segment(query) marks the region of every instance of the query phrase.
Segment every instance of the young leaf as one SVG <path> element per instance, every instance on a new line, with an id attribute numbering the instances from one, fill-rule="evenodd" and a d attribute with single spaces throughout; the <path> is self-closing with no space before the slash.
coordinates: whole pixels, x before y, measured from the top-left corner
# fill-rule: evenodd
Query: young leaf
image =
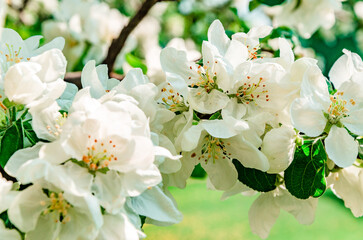
<path id="1" fill-rule="evenodd" d="M 358 139 L 359 146 L 358 150 L 359 150 L 358 154 L 359 158 L 363 160 L 363 139 Z"/>
<path id="2" fill-rule="evenodd" d="M 257 2 L 270 6 L 280 5 L 281 4 L 285 2 L 287 0 L 257 0 Z"/>
<path id="3" fill-rule="evenodd" d="M 32 128 L 31 124 L 28 122 L 23 122 L 22 124 L 24 130 L 24 134 L 25 136 L 23 137 L 26 137 L 32 145 L 35 145 L 39 140 L 36 134 Z"/>
<path id="4" fill-rule="evenodd" d="M 126 60 L 130 65 L 131 66 L 135 68 L 141 68 L 144 74 L 148 73 L 147 72 L 147 67 L 140 58 L 139 58 L 135 56 L 130 53 L 126 54 L 125 57 Z"/>
<path id="5" fill-rule="evenodd" d="M 290 166 L 286 169 L 284 174 L 285 184 L 288 191 L 293 195 L 298 198 L 302 199 L 306 199 L 310 197 L 310 196 L 317 197 L 321 196 L 324 192 L 326 188 L 325 171 L 325 164 L 327 157 L 323 144 L 321 140 L 320 140 L 315 143 L 311 143 L 304 145 L 300 148 L 297 148 L 294 155 L 294 159 Z"/>
<path id="6" fill-rule="evenodd" d="M 196 178 L 204 178 L 206 176 L 206 172 L 205 171 L 200 164 L 197 164 L 194 169 L 191 175 L 191 177 Z"/>
<path id="7" fill-rule="evenodd" d="M 221 111 L 219 111 L 215 113 L 208 119 L 211 120 L 220 119 L 218 120 L 222 119 Z"/>
<path id="8" fill-rule="evenodd" d="M 11 126 L 7 129 L 5 131 L 2 137 L 1 136 L 0 153 L 0 163 L 1 167 L 4 167 L 13 153 L 22 148 L 23 148 L 23 133 L 22 124 L 21 120 L 18 120 Z"/>
<path id="9" fill-rule="evenodd" d="M 255 9 L 259 6 L 260 6 L 261 3 L 257 0 L 252 0 L 254 1 L 250 1 L 249 4 L 249 11 L 253 11 Z"/>
<path id="10" fill-rule="evenodd" d="M 244 167 L 237 159 L 233 159 L 233 163 L 238 173 L 238 180 L 249 187 L 257 191 L 262 192 L 268 192 L 274 190 L 276 187 L 277 178 L 277 174 L 269 174 L 256 169 L 248 168 Z"/>

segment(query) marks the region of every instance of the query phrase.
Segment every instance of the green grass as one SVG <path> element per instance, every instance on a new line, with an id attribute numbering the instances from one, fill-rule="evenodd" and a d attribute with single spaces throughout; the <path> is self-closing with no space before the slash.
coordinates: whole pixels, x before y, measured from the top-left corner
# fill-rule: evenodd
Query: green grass
<path id="1" fill-rule="evenodd" d="M 220 201 L 221 193 L 216 191 L 210 191 L 206 189 L 205 181 L 190 179 L 186 189 L 171 188 L 170 190 L 178 203 L 179 208 L 185 217 L 182 222 L 173 226 L 163 227 L 148 225 L 144 225 L 144 230 L 147 235 L 147 240 L 192 240 L 239 239 L 258 240 L 260 238 L 252 233 L 249 227 L 248 218 L 248 210 L 256 196 L 250 197 L 239 195 L 234 196 L 224 201 Z M 315 221 L 312 225 L 307 226 L 299 224 L 294 217 L 283 211 L 271 231 L 268 240 L 275 240 L 287 239 L 298 240 L 314 239 L 322 240 L 333 240 L 337 239 L 348 240 L 358 240 L 363 239 L 363 218 L 354 218 L 350 211 L 344 207 L 342 201 L 336 198 L 333 193 L 328 192 L 320 199 L 317 210 Z"/>

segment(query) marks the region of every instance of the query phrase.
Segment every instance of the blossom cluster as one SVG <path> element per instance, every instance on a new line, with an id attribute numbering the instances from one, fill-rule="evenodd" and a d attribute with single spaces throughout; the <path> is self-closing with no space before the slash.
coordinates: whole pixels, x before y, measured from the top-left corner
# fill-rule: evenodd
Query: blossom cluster
<path id="1" fill-rule="evenodd" d="M 208 39 L 203 41 L 201 54 L 170 44 L 160 51 L 160 65 L 154 66 L 152 81 L 138 68 L 129 70 L 122 80 L 110 78 L 106 65 L 95 65 L 103 59 L 110 42 L 120 33 L 124 17 L 104 4 L 85 2 L 74 5 L 73 1 L 62 0 L 54 19 L 43 24 L 53 36 L 63 35 L 40 47 L 39 36 L 23 39 L 12 29 L 2 29 L 0 43 L 0 164 L 9 180 L 0 177 L 0 213 L 7 221 L 0 220 L 0 239 L 65 239 L 139 239 L 145 237 L 141 225 L 148 223 L 163 226 L 180 222 L 183 218 L 168 190 L 169 185 L 184 188 L 196 165 L 200 165 L 208 173 L 207 185 L 209 189 L 223 191 L 222 200 L 240 193 L 244 195 L 259 194 L 249 212 L 251 230 L 262 238 L 267 237 L 282 208 L 290 213 L 302 224 L 312 224 L 318 200 L 329 187 L 342 199 L 356 217 L 363 216 L 363 206 L 359 204 L 363 191 L 362 181 L 363 117 L 363 61 L 358 55 L 347 50 L 334 64 L 327 80 L 313 58 L 296 58 L 290 42 L 282 37 L 277 39 L 279 55 L 275 57 L 261 49 L 261 40 L 269 36 L 274 28 L 267 26 L 255 27 L 246 33 L 238 32 L 228 36 L 221 22 L 216 19 L 208 29 Z M 68 66 L 76 64 L 86 47 L 88 56 L 83 59 L 94 59 L 87 62 L 82 71 L 81 80 L 82 90 L 63 80 Z"/>
<path id="2" fill-rule="evenodd" d="M 94 61 L 90 61 L 85 67 L 82 73 L 83 90 L 78 91 L 74 84 L 68 84 L 63 80 L 67 62 L 61 51 L 65 42 L 60 38 L 38 48 L 39 37 L 33 37 L 23 41 L 17 33 L 10 29 L 3 29 L 1 41 L 1 71 L 2 101 L 1 105 L 2 163 L 7 174 L 17 179 L 18 186 L 2 179 L 1 186 L 1 212 L 6 211 L 10 222 L 28 239 L 138 239 L 144 236 L 141 230 L 141 216 L 146 217 L 147 222 L 164 225 L 175 223 L 181 221 L 181 215 L 168 191 L 162 182 L 162 173 L 176 172 L 180 167 L 179 156 L 171 152 L 161 145 L 168 144 L 160 132 L 162 119 L 154 120 L 163 115 L 165 119 L 171 118 L 174 114 L 147 99 L 143 103 L 138 91 L 147 91 L 151 99 L 158 92 L 138 68 L 129 73 L 121 83 L 115 79 L 108 79 L 107 68 L 103 65 L 96 67 Z M 0 236 L 10 236 L 5 239 L 22 239 L 16 230 L 9 230 L 3 227 Z M 9 152 L 16 141 L 20 145 L 15 153 Z M 4 163 L 7 153 L 10 159 Z"/>

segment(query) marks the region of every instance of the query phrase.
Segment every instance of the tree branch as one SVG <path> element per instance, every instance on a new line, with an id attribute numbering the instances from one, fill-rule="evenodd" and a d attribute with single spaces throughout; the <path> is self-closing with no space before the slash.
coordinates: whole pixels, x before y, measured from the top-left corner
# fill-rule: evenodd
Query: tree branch
<path id="1" fill-rule="evenodd" d="M 113 40 L 112 43 L 109 48 L 108 53 L 103 63 L 107 65 L 109 73 L 111 73 L 113 69 L 116 59 L 118 55 L 121 51 L 124 46 L 127 39 L 130 34 L 147 14 L 152 7 L 158 2 L 163 0 L 146 0 L 136 14 L 122 30 L 118 38 Z"/>
<path id="2" fill-rule="evenodd" d="M 0 172 L 3 178 L 4 178 L 9 181 L 16 182 L 17 182 L 16 178 L 12 177 L 6 173 L 4 169 L 0 166 Z"/>
<path id="3" fill-rule="evenodd" d="M 79 89 L 83 88 L 82 87 L 81 80 L 81 72 L 69 72 L 65 74 L 64 80 L 67 82 L 75 84 L 78 88 Z M 110 73 L 110 77 L 113 78 L 117 79 L 121 81 L 124 77 L 123 75 L 118 74 L 114 73 Z"/>

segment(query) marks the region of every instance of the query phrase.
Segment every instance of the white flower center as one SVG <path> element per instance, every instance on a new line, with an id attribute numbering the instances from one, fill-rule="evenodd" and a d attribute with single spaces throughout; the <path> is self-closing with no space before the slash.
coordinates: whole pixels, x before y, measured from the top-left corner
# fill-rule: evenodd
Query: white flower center
<path id="1" fill-rule="evenodd" d="M 88 167 L 90 170 L 94 171 L 99 170 L 105 168 L 107 168 L 109 164 L 112 160 L 116 161 L 118 157 L 115 157 L 115 153 L 116 145 L 114 144 L 112 140 L 106 141 L 107 142 L 101 141 L 97 139 L 91 139 L 91 136 L 88 136 L 89 140 L 89 143 L 87 149 L 87 154 L 83 155 L 82 160 Z"/>
<path id="2" fill-rule="evenodd" d="M 211 68 L 204 65 L 204 67 L 203 67 L 200 65 L 198 65 L 197 70 L 198 75 L 199 73 L 199 78 L 197 82 L 191 84 L 189 87 L 194 88 L 199 88 L 209 93 L 214 89 L 218 89 L 218 87 L 216 83 L 217 78 L 217 74 L 216 72 L 212 73 Z M 198 92 L 197 95 L 201 95 L 201 92 Z M 190 69 L 193 69 L 192 65 L 191 67 L 190 65 Z M 215 61 L 216 64 L 219 62 Z M 189 81 L 191 78 L 192 77 L 189 77 Z M 210 61 L 206 62 L 209 63 L 209 62 Z"/>
<path id="3" fill-rule="evenodd" d="M 16 63 L 17 63 L 21 62 L 24 58 L 20 56 L 21 48 L 20 46 L 18 49 L 19 50 L 14 50 L 14 46 L 12 45 L 6 44 L 7 52 L 8 53 L 4 53 L 4 52 L 0 50 L 0 56 L 6 61 L 2 61 L 2 66 L 1 66 L 3 71 L 1 72 L 6 73 L 8 69 L 8 68 Z M 30 58 L 25 59 L 27 60 L 30 61 Z"/>
<path id="4" fill-rule="evenodd" d="M 205 140 L 202 146 L 201 154 L 198 158 L 198 160 L 204 160 L 207 164 L 210 159 L 213 160 L 213 163 L 221 157 L 225 159 L 227 155 L 227 157 L 232 154 L 227 154 L 224 141 L 218 138 L 209 135 L 207 136 L 206 136 L 204 140 Z M 194 153 L 190 156 L 194 157 L 197 155 Z"/>
<path id="5" fill-rule="evenodd" d="M 62 127 L 66 121 L 67 119 L 67 114 L 65 111 L 64 113 L 60 115 L 55 119 L 54 124 L 53 126 L 47 125 L 46 127 L 49 133 L 57 137 L 59 136 L 62 131 Z"/>
<path id="6" fill-rule="evenodd" d="M 175 112 L 179 112 L 186 111 L 189 109 L 188 108 L 185 104 L 182 96 L 171 87 L 170 83 L 168 83 L 168 86 L 161 89 L 161 91 L 163 94 L 162 99 L 163 103 L 170 111 Z"/>
<path id="7" fill-rule="evenodd" d="M 266 101 L 267 103 L 270 99 L 269 98 L 268 92 L 269 92 L 266 88 L 265 79 L 261 77 L 254 77 L 248 76 L 246 77 L 246 81 L 237 91 L 236 96 L 239 102 L 248 104 L 251 102 L 255 102 L 256 104 L 256 100 Z"/>
<path id="8" fill-rule="evenodd" d="M 70 216 L 68 216 L 68 209 L 72 206 L 65 200 L 62 192 L 59 193 L 51 192 L 49 196 L 50 202 L 50 203 L 47 207 L 47 209 L 43 211 L 44 216 L 45 215 L 53 213 L 55 213 L 57 217 L 56 216 L 55 222 L 60 222 L 64 224 L 70 221 Z M 47 205 L 46 204 L 43 200 L 39 203 L 43 206 Z"/>
<path id="9" fill-rule="evenodd" d="M 259 43 L 258 45 L 254 47 L 247 45 L 248 52 L 249 54 L 249 59 L 252 60 L 257 59 L 258 57 L 258 51 L 260 48 Z M 263 58 L 262 56 L 261 58 Z"/>
<path id="10" fill-rule="evenodd" d="M 341 98 L 344 94 L 344 92 L 337 92 L 335 95 L 330 97 L 331 103 L 327 111 L 327 112 L 329 115 L 329 121 L 333 124 L 337 123 L 340 119 L 348 116 L 348 112 L 349 110 L 345 107 L 349 104 L 353 106 L 356 104 L 354 100 L 352 99 L 349 100 L 349 102 Z"/>

